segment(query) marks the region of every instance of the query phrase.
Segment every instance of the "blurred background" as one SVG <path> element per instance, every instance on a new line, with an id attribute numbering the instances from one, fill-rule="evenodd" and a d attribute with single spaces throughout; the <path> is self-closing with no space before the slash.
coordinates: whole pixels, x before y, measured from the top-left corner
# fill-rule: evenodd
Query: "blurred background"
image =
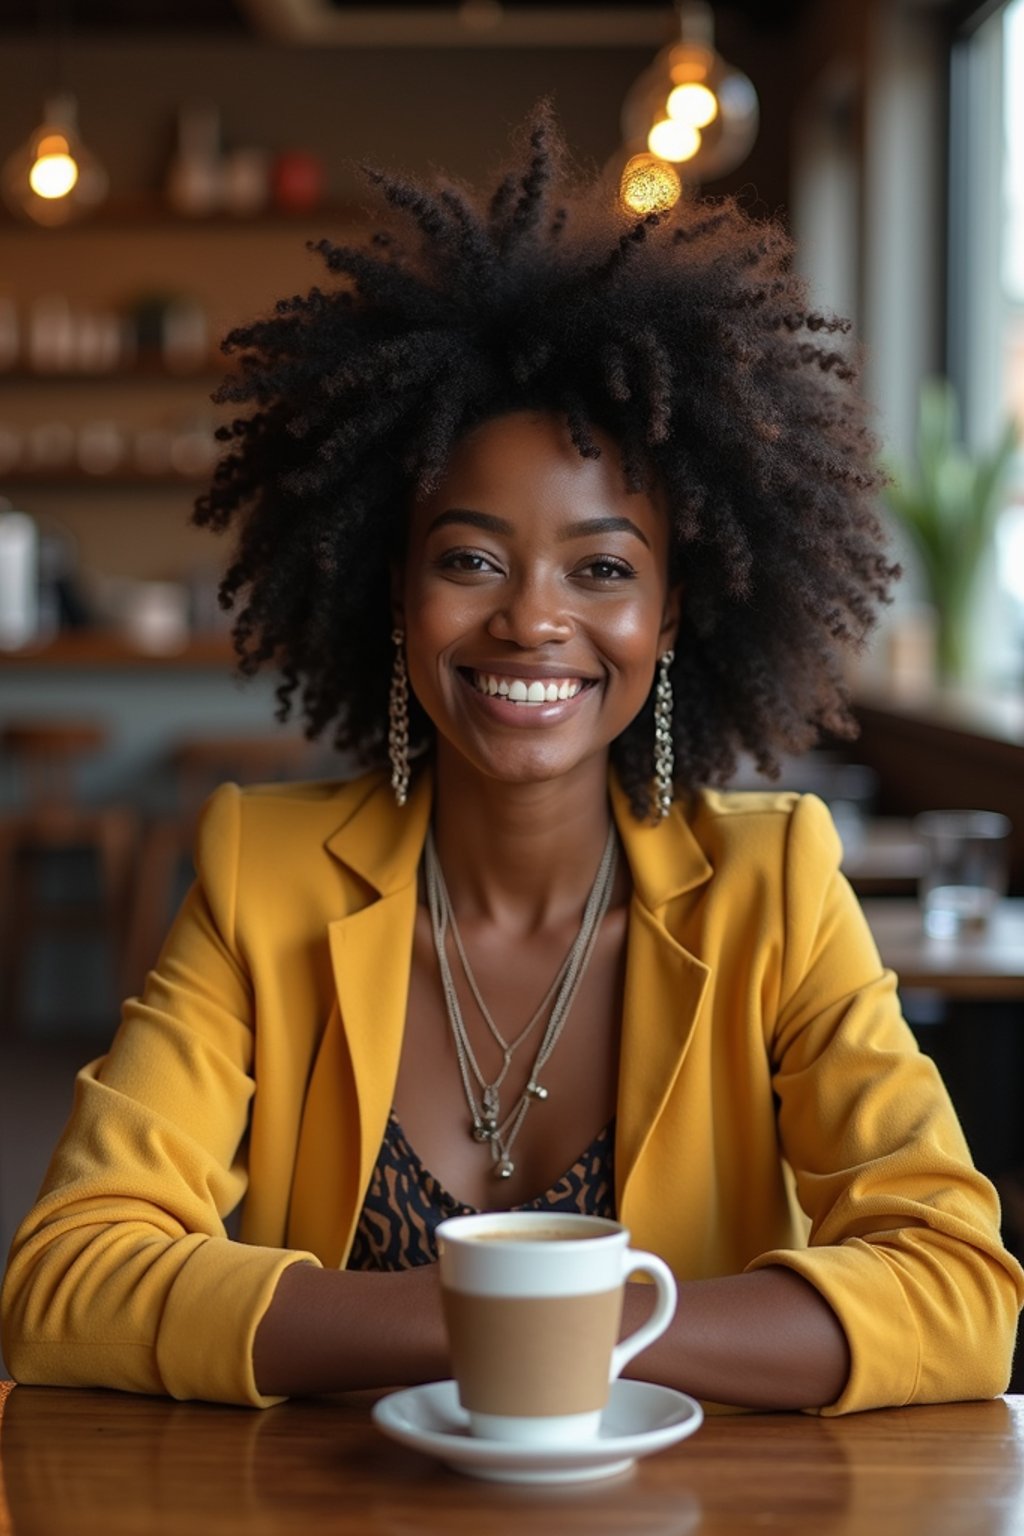
<path id="1" fill-rule="evenodd" d="M 72 1069 L 111 1037 L 121 995 L 138 987 L 184 886 L 194 812 L 214 782 L 346 772 L 326 751 L 273 722 L 273 682 L 238 683 L 215 591 L 225 546 L 188 525 L 190 506 L 212 464 L 219 340 L 229 327 L 320 279 L 305 240 L 355 230 L 367 215 L 359 162 L 420 173 L 435 165 L 475 182 L 501 161 L 510 131 L 540 96 L 552 97 L 577 158 L 604 170 L 625 200 L 737 192 L 748 209 L 785 219 L 816 304 L 850 316 L 893 485 L 883 509 L 907 575 L 874 643 L 850 677 L 862 735 L 786 766 L 785 784 L 818 790 L 832 805 L 883 956 L 906 976 L 903 999 L 922 1044 L 941 1060 L 980 1163 L 998 1179 L 1019 1232 L 1024 1016 L 1024 380 L 1024 0 L 740 0 L 719 4 L 348 4 L 332 0 L 7 0 L 0 7 L 0 468 L 0 1243 L 30 1200 L 69 1102 Z M 992 919 L 960 948 L 922 948 L 915 896 L 924 858 L 913 816 L 937 806 L 999 811 L 1011 821 Z"/>

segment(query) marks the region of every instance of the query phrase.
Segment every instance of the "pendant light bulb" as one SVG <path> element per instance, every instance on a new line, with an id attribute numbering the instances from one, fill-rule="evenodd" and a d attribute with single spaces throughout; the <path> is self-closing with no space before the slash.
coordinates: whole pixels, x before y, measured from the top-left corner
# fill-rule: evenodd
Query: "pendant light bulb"
<path id="1" fill-rule="evenodd" d="M 0 187 L 5 201 L 14 213 L 43 225 L 58 226 L 87 214 L 101 202 L 107 191 L 107 176 L 100 164 L 82 143 L 78 135 L 76 102 L 70 94 L 62 93 L 46 100 L 42 122 L 25 143 L 9 157 L 0 176 Z"/>
<path id="2" fill-rule="evenodd" d="M 719 108 L 717 96 L 701 81 L 687 81 L 674 87 L 667 96 L 666 107 L 669 118 L 699 130 L 709 125 L 717 116 Z"/>
<path id="3" fill-rule="evenodd" d="M 756 139 L 759 117 L 757 95 L 749 78 L 724 59 L 714 46 L 714 18 L 711 6 L 703 0 L 681 0 L 678 5 L 679 31 L 677 39 L 662 50 L 628 92 L 621 116 L 626 156 L 645 152 L 679 167 L 688 184 L 698 185 L 730 173 L 747 157 Z"/>
<path id="4" fill-rule="evenodd" d="M 30 188 L 37 196 L 47 199 L 56 199 L 66 196 L 73 188 L 79 177 L 79 168 L 68 139 L 60 134 L 47 134 L 38 141 L 35 152 L 36 156 L 28 175 Z"/>
<path id="5" fill-rule="evenodd" d="M 630 156 L 622 170 L 619 186 L 619 196 L 622 204 L 630 214 L 643 216 L 653 213 L 665 213 L 680 199 L 682 189 L 679 176 L 671 164 L 651 153 L 641 153 Z"/>
<path id="6" fill-rule="evenodd" d="M 647 145 L 650 152 L 664 160 L 677 163 L 688 161 L 694 158 L 701 147 L 702 137 L 699 127 L 667 117 L 653 125 L 648 135 Z"/>

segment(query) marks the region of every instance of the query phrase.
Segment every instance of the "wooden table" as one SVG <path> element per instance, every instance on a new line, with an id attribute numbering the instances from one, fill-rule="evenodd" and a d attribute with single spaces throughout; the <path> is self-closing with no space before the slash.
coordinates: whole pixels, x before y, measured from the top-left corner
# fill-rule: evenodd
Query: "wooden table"
<path id="1" fill-rule="evenodd" d="M 693 1437 L 640 1463 L 627 1478 L 572 1490 L 532 1490 L 468 1480 L 382 1437 L 368 1419 L 373 1394 L 281 1405 L 264 1413 L 95 1392 L 17 1387 L 9 1393 L 0 1425 L 0 1458 L 8 1503 L 0 1508 L 0 1533 L 27 1536 L 247 1536 L 323 1532 L 360 1536 L 564 1536 L 747 1536 L 760 1531 L 789 1536 L 1005 1536 L 1024 1531 L 1024 1399 L 889 1410 L 830 1420 L 791 1414 L 726 1416 L 709 1419 Z"/>
<path id="2" fill-rule="evenodd" d="M 1024 1000 L 1024 898 L 1001 900 L 986 928 L 967 931 L 953 939 L 929 938 L 923 931 L 920 908 L 914 899 L 866 898 L 861 903 L 885 964 L 897 972 L 902 987 L 933 989 L 948 998 Z"/>

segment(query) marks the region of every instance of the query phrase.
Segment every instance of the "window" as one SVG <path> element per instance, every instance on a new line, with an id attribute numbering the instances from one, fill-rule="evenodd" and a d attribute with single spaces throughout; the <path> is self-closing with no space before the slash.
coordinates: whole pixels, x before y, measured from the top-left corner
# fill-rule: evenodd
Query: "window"
<path id="1" fill-rule="evenodd" d="M 990 447 L 1007 416 L 1014 414 L 1024 435 L 1024 0 L 1007 0 L 978 25 L 967 29 L 954 50 L 951 107 L 950 270 L 949 299 L 950 373 L 963 406 L 965 438 L 973 448 Z M 1000 519 L 988 577 L 986 602 L 979 604 L 977 650 L 980 669 L 992 681 L 1024 686 L 1024 449 L 1012 472 L 1009 503 Z"/>

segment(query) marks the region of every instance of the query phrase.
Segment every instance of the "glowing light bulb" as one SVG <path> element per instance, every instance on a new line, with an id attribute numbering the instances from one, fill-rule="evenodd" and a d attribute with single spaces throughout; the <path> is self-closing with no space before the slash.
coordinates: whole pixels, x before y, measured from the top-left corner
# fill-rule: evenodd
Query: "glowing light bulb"
<path id="1" fill-rule="evenodd" d="M 676 0 L 679 22 L 679 38 L 661 50 L 630 88 L 622 107 L 622 137 L 625 156 L 647 147 L 653 154 L 676 165 L 687 186 L 703 185 L 733 172 L 749 154 L 756 139 L 759 119 L 757 95 L 750 80 L 717 52 L 714 43 L 714 13 L 707 0 Z"/>
<path id="2" fill-rule="evenodd" d="M 718 102 L 713 92 L 705 85 L 695 80 L 675 86 L 667 98 L 666 109 L 671 120 L 699 129 L 708 126 L 718 114 Z"/>
<path id="3" fill-rule="evenodd" d="M 652 154 L 637 154 L 630 158 L 623 169 L 620 185 L 620 200 L 630 212 L 641 215 L 654 212 L 666 212 L 677 202 L 681 194 L 681 182 L 673 167 Z"/>
<path id="4" fill-rule="evenodd" d="M 42 136 L 36 146 L 36 158 L 29 172 L 29 185 L 37 196 L 48 199 L 56 199 L 67 195 L 76 184 L 79 174 L 78 166 L 71 152 L 69 142 L 61 133 Z"/>
<path id="5" fill-rule="evenodd" d="M 653 126 L 648 134 L 647 141 L 649 150 L 660 159 L 677 163 L 691 160 L 700 149 L 702 137 L 699 129 L 687 123 L 665 118 Z"/>
<path id="6" fill-rule="evenodd" d="M 42 123 L 25 144 L 10 155 L 0 170 L 0 195 L 13 212 L 44 226 L 57 226 L 88 214 L 103 200 L 107 189 L 107 174 L 78 136 L 75 99 L 64 92 L 46 101 Z"/>

